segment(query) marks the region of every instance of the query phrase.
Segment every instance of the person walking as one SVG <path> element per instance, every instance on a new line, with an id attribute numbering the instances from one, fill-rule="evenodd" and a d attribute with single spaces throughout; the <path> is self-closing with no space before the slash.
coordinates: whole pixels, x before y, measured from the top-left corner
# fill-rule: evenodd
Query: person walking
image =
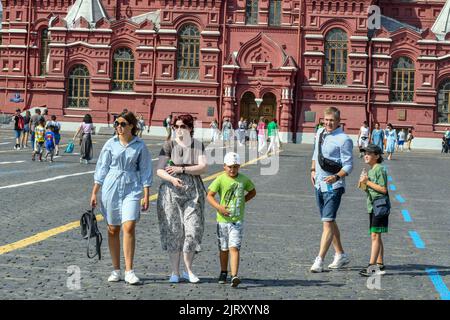
<path id="1" fill-rule="evenodd" d="M 39 156 L 39 161 L 42 162 L 42 155 L 44 147 L 45 139 L 45 120 L 42 118 L 40 118 L 38 124 L 35 129 L 35 134 L 34 145 L 32 155 L 32 161 L 35 161 L 35 155 L 38 154 Z"/>
<path id="2" fill-rule="evenodd" d="M 200 175 L 207 172 L 207 161 L 203 143 L 193 138 L 194 130 L 194 118 L 189 114 L 174 117 L 175 139 L 165 141 L 160 154 L 157 169 L 157 174 L 162 180 L 158 193 L 157 210 L 161 239 L 162 249 L 168 252 L 172 271 L 169 282 L 177 284 L 180 280 L 180 261 L 182 253 L 186 271 L 182 273 L 183 278 L 192 283 L 196 283 L 200 281 L 193 271 L 192 266 L 195 253 L 200 252 L 204 229 L 205 189 Z"/>
<path id="3" fill-rule="evenodd" d="M 61 124 L 57 121 L 57 119 L 55 115 L 52 115 L 51 118 L 51 122 L 50 120 L 47 124 L 47 126 L 52 126 L 53 128 L 54 137 L 55 143 L 55 155 L 58 156 L 59 154 L 59 146 L 61 137 L 60 132 L 61 128 Z"/>
<path id="4" fill-rule="evenodd" d="M 137 128 L 138 126 L 138 131 L 137 135 L 141 138 L 142 138 L 142 135 L 145 130 L 145 121 L 143 116 L 141 115 L 139 115 L 138 117 L 138 121 Z"/>
<path id="5" fill-rule="evenodd" d="M 404 129 L 400 129 L 400 130 L 397 137 L 398 139 L 397 147 L 397 151 L 399 151 L 399 149 L 402 153 L 404 149 L 405 138 L 406 140 L 406 135 Z"/>
<path id="6" fill-rule="evenodd" d="M 226 147 L 230 146 L 230 141 L 232 137 L 232 133 L 233 129 L 232 125 L 229 119 L 227 118 L 225 118 L 222 127 L 222 135 L 225 148 Z"/>
<path id="7" fill-rule="evenodd" d="M 210 125 L 211 139 L 211 143 L 215 143 L 219 138 L 219 128 L 217 120 L 213 120 Z"/>
<path id="8" fill-rule="evenodd" d="M 224 156 L 224 173 L 215 179 L 209 187 L 207 199 L 211 206 L 217 210 L 217 235 L 219 243 L 219 256 L 221 271 L 218 280 L 219 284 L 225 284 L 227 280 L 228 270 L 228 264 L 230 259 L 231 279 L 231 287 L 237 287 L 241 281 L 238 275 L 240 252 L 244 227 L 244 222 L 245 204 L 256 196 L 256 191 L 253 182 L 246 176 L 239 172 L 240 164 L 240 157 L 238 153 L 230 152 Z M 214 199 L 217 192 L 220 197 L 220 204 Z"/>
<path id="9" fill-rule="evenodd" d="M 83 121 L 75 135 L 74 134 L 73 140 L 75 140 L 78 135 L 81 135 L 80 140 L 81 149 L 80 154 L 81 155 L 80 159 L 80 163 L 88 164 L 93 157 L 93 150 L 92 137 L 91 137 L 93 130 L 93 123 L 92 118 L 90 114 L 86 114 L 83 119 Z M 121 114 L 126 114 L 126 112 Z M 117 127 L 116 132 L 117 134 Z"/>
<path id="10" fill-rule="evenodd" d="M 340 205 L 342 196 L 345 192 L 345 177 L 351 173 L 353 168 L 353 143 L 350 137 L 345 134 L 340 124 L 340 110 L 334 107 L 330 107 L 324 110 L 324 128 L 319 129 L 316 135 L 314 153 L 312 158 L 311 173 L 311 181 L 315 189 L 315 194 L 323 225 L 323 229 L 319 253 L 310 269 L 311 272 L 323 272 L 323 265 L 325 257 L 332 243 L 336 253 L 333 261 L 328 267 L 331 269 L 338 269 L 348 264 L 350 260 L 348 256 L 344 251 L 341 241 L 339 228 L 336 222 L 337 213 Z"/>
<path id="11" fill-rule="evenodd" d="M 256 120 L 252 120 L 249 127 L 249 144 L 250 148 L 257 148 L 257 129 L 257 125 Z"/>
<path id="12" fill-rule="evenodd" d="M 380 147 L 382 151 L 383 149 L 384 151 L 384 129 L 383 131 L 380 127 L 380 125 L 377 121 L 377 123 L 375 123 L 375 128 L 372 132 L 371 137 L 371 143 L 376 145 Z"/>
<path id="13" fill-rule="evenodd" d="M 412 141 L 414 138 L 414 136 L 412 132 L 412 129 L 408 129 L 408 133 L 406 138 L 407 146 L 407 151 L 410 152 L 411 152 L 411 147 Z"/>
<path id="14" fill-rule="evenodd" d="M 360 153 L 359 157 L 361 158 L 363 157 L 365 148 L 368 146 L 370 139 L 370 130 L 367 121 L 364 121 L 362 127 L 361 125 L 360 130 L 358 136 L 358 145 Z"/>
<path id="15" fill-rule="evenodd" d="M 16 113 L 13 117 L 14 124 L 15 142 L 14 150 L 20 150 L 21 148 L 21 140 L 24 128 L 25 127 L 24 120 L 23 116 L 21 115 L 21 111 L 20 109 L 16 109 Z"/>
<path id="16" fill-rule="evenodd" d="M 30 132 L 31 132 L 30 136 L 31 146 L 33 149 L 34 151 L 35 143 L 35 130 L 41 120 L 44 120 L 44 124 L 45 123 L 45 119 L 44 118 L 41 114 L 41 110 L 38 108 L 36 109 L 35 110 L 35 114 L 31 117 L 30 122 Z"/>
<path id="17" fill-rule="evenodd" d="M 24 119 L 24 128 L 22 136 L 21 144 L 22 148 L 28 148 L 28 140 L 30 132 L 30 128 L 31 114 L 29 110 L 27 110 L 25 116 L 23 117 Z"/>
<path id="18" fill-rule="evenodd" d="M 268 132 L 268 136 L 270 140 L 270 141 L 266 154 L 268 155 L 271 151 L 273 155 L 274 154 L 275 154 L 279 146 L 278 133 L 278 128 L 277 121 L 278 120 L 274 119 L 268 124 L 267 128 Z"/>
<path id="19" fill-rule="evenodd" d="M 383 160 L 381 155 L 382 151 L 380 147 L 376 145 L 370 144 L 366 149 L 364 159 L 365 163 L 369 165 L 371 168 L 368 173 L 364 170 L 360 176 L 359 185 L 362 190 L 366 192 L 367 196 L 367 208 L 369 215 L 369 232 L 371 236 L 371 250 L 370 261 L 368 267 L 361 270 L 360 275 L 368 277 L 372 276 L 374 270 L 376 274 L 381 275 L 385 274 L 384 257 L 384 247 L 381 235 L 388 232 L 388 215 L 376 216 L 374 212 L 374 201 L 382 197 L 386 197 L 386 202 L 390 204 L 387 186 L 388 181 L 386 171 L 381 164 Z"/>
<path id="20" fill-rule="evenodd" d="M 239 145 L 242 146 L 245 144 L 246 132 L 247 128 L 247 124 L 243 117 L 241 117 L 239 122 L 238 123 L 238 128 L 237 133 L 238 131 L 237 137 Z"/>
<path id="21" fill-rule="evenodd" d="M 395 147 L 397 139 L 397 134 L 395 129 L 393 128 L 392 124 L 389 123 L 387 126 L 386 132 L 385 137 L 386 135 L 386 151 L 388 155 L 388 160 L 392 160 L 392 156 L 395 150 Z"/>
<path id="22" fill-rule="evenodd" d="M 136 247 L 136 225 L 140 218 L 140 210 L 146 211 L 149 207 L 150 188 L 152 184 L 152 157 L 144 141 L 137 136 L 137 119 L 131 111 L 120 114 L 114 123 L 117 134 L 106 142 L 102 149 L 96 165 L 93 188 L 90 201 L 90 206 L 94 208 L 98 206 L 97 193 L 101 188 L 101 211 L 107 223 L 109 250 L 112 258 L 113 270 L 108 279 L 109 283 L 121 281 L 120 252 L 120 231 L 123 230 L 123 249 L 125 261 L 125 282 L 134 286 L 141 282 L 134 272 L 134 259 Z"/>
<path id="23" fill-rule="evenodd" d="M 257 127 L 258 139 L 258 151 L 261 155 L 263 153 L 263 149 L 267 146 L 266 135 L 266 126 L 264 121 L 264 117 L 260 117 L 260 119 Z"/>
<path id="24" fill-rule="evenodd" d="M 55 127 L 51 125 L 47 125 L 47 130 L 45 133 L 45 146 L 46 152 L 45 157 L 45 161 L 48 161 L 48 156 L 50 156 L 50 162 L 53 162 L 53 158 L 54 156 L 56 143 L 55 140 L 55 135 L 54 133 Z"/>
<path id="25" fill-rule="evenodd" d="M 171 139 L 172 135 L 172 115 L 169 115 L 165 120 L 164 118 L 163 125 L 166 129 L 167 137 L 168 140 Z"/>

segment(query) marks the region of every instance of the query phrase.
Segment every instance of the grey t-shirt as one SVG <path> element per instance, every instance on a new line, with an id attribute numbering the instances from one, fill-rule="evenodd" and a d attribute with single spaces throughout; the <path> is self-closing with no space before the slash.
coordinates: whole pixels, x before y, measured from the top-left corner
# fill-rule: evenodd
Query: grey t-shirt
<path id="1" fill-rule="evenodd" d="M 192 143 L 190 148 L 184 147 L 180 145 L 174 140 L 169 140 L 165 142 L 160 152 L 160 156 L 166 156 L 170 158 L 174 164 L 178 166 L 183 165 L 198 165 L 198 157 L 205 154 L 205 148 L 203 143 L 197 139 L 193 139 Z"/>

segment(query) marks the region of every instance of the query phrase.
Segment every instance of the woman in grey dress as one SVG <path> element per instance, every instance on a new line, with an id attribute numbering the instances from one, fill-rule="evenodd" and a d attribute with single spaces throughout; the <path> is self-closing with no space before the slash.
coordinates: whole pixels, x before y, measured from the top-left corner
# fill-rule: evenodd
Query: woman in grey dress
<path id="1" fill-rule="evenodd" d="M 88 164 L 93 157 L 93 147 L 91 135 L 94 129 L 93 124 L 92 118 L 90 114 L 86 114 L 83 119 L 83 123 L 80 126 L 72 140 L 75 140 L 77 136 L 81 134 L 81 138 L 80 143 L 81 147 L 80 154 L 81 155 L 80 159 L 80 163 Z"/>
<path id="2" fill-rule="evenodd" d="M 182 253 L 186 270 L 182 277 L 192 283 L 196 283 L 201 280 L 192 272 L 192 264 L 195 253 L 199 252 L 203 234 L 204 228 L 205 189 L 200 175 L 207 171 L 207 163 L 203 143 L 193 138 L 193 117 L 189 115 L 181 115 L 173 119 L 173 127 L 175 131 L 175 139 L 166 141 L 160 153 L 157 169 L 157 175 L 163 180 L 160 186 L 157 203 L 157 211 L 161 235 L 162 249 L 168 251 L 171 263 L 172 273 L 169 282 L 176 283 L 180 281 L 179 267 Z"/>

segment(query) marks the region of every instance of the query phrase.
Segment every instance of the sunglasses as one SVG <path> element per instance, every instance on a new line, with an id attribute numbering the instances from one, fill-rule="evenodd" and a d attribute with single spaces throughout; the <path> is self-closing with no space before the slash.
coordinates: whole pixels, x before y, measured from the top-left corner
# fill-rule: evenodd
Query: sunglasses
<path id="1" fill-rule="evenodd" d="M 125 122 L 121 122 L 115 121 L 114 123 L 114 127 L 122 126 L 120 127 L 124 128 L 129 124 Z"/>
<path id="2" fill-rule="evenodd" d="M 179 126 L 178 125 L 174 125 L 173 128 L 176 129 L 180 129 L 178 128 L 183 129 L 187 129 L 188 128 L 187 125 L 183 124 Z"/>

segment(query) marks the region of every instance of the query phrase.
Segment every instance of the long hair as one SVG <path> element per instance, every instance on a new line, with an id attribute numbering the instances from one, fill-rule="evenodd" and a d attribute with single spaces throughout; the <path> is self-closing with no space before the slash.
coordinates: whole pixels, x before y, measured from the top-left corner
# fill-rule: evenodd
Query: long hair
<path id="1" fill-rule="evenodd" d="M 171 125 L 175 125 L 178 120 L 180 120 L 187 126 L 191 129 L 191 137 L 193 137 L 194 133 L 194 118 L 189 114 L 182 114 L 184 115 L 179 115 L 174 117 L 172 121 Z"/>
<path id="2" fill-rule="evenodd" d="M 129 111 L 125 112 L 123 112 L 116 118 L 122 118 L 126 120 L 129 124 L 133 126 L 131 132 L 133 136 L 137 136 L 137 129 L 138 131 L 137 125 L 138 121 L 136 117 L 133 112 Z"/>

